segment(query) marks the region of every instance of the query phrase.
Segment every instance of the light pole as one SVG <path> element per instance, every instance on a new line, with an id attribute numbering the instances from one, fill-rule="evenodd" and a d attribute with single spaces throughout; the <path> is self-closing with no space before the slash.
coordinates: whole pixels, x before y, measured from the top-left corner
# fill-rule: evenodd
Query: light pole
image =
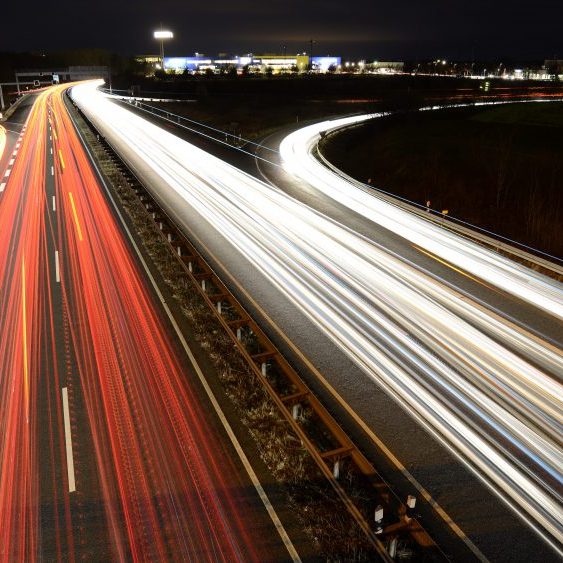
<path id="1" fill-rule="evenodd" d="M 160 41 L 160 53 L 161 67 L 164 71 L 164 39 L 173 39 L 173 34 L 171 31 L 163 30 L 162 25 L 160 30 L 154 32 L 154 38 Z"/>

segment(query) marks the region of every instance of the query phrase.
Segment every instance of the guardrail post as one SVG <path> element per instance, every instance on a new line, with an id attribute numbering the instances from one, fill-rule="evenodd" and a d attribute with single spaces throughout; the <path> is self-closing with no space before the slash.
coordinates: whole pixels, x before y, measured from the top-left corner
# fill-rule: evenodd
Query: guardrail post
<path id="1" fill-rule="evenodd" d="M 218 301 L 216 305 L 217 309 L 217 311 L 219 314 L 220 316 L 222 313 L 222 302 L 220 301 Z"/>
<path id="2" fill-rule="evenodd" d="M 388 551 L 389 555 L 391 558 L 395 558 L 397 553 L 397 549 L 398 539 L 395 535 L 395 537 L 393 537 L 389 543 Z"/>
<path id="3" fill-rule="evenodd" d="M 416 505 L 416 496 L 412 495 L 408 495 L 406 502 L 407 509 L 406 514 L 406 518 L 410 520 L 412 516 L 412 513 Z"/>
<path id="4" fill-rule="evenodd" d="M 241 327 L 238 327 L 236 333 L 236 337 L 238 341 L 241 341 L 242 339 L 242 331 Z"/>
<path id="5" fill-rule="evenodd" d="M 340 476 L 341 462 L 341 461 L 342 460 L 338 459 L 334 461 L 333 470 L 333 474 L 334 478 L 338 480 Z"/>
<path id="6" fill-rule="evenodd" d="M 302 412 L 302 407 L 300 403 L 297 403 L 293 405 L 292 410 L 292 415 L 293 419 L 297 421 L 301 418 Z"/>
<path id="7" fill-rule="evenodd" d="M 261 372 L 264 377 L 268 376 L 267 375 L 267 368 L 268 366 L 266 362 L 263 362 L 261 365 Z"/>
<path id="8" fill-rule="evenodd" d="M 177 248 L 177 252 L 178 256 L 182 256 L 181 249 L 181 248 L 179 245 Z"/>
<path id="9" fill-rule="evenodd" d="M 378 505 L 375 510 L 374 519 L 376 524 L 376 528 L 375 533 L 377 534 L 381 534 L 383 530 L 382 523 L 384 515 L 384 510 L 382 506 Z"/>

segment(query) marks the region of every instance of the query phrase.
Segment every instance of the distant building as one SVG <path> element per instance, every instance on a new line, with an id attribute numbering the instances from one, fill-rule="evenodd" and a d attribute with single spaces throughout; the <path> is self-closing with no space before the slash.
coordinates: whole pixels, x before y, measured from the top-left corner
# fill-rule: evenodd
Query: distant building
<path id="1" fill-rule="evenodd" d="M 340 69 L 341 65 L 341 57 L 331 56 L 316 56 L 312 58 L 312 65 L 313 69 L 322 72 L 327 72 L 336 70 Z"/>
<path id="2" fill-rule="evenodd" d="M 138 55 L 135 57 L 135 61 L 139 63 L 143 63 L 151 65 L 151 64 L 154 65 L 160 63 L 160 56 L 158 55 Z"/>
<path id="3" fill-rule="evenodd" d="M 186 71 L 195 73 L 208 71 L 219 72 L 234 68 L 239 72 L 246 70 L 252 73 L 264 73 L 269 72 L 276 74 L 312 70 L 318 72 L 326 72 L 338 69 L 341 64 L 341 57 L 310 57 L 304 54 L 290 55 L 266 54 L 258 55 L 250 54 L 242 56 L 232 56 L 208 57 L 197 53 L 194 57 L 164 57 L 164 70 L 171 73 L 181 74 Z M 148 57 L 137 57 L 137 61 L 152 64 Z M 159 63 L 158 58 L 154 64 Z"/>
<path id="4" fill-rule="evenodd" d="M 403 72 L 404 68 L 404 62 L 392 61 L 373 61 L 373 62 L 365 64 L 365 70 L 369 72 L 373 72 L 385 74 L 386 73 L 392 73 Z"/>

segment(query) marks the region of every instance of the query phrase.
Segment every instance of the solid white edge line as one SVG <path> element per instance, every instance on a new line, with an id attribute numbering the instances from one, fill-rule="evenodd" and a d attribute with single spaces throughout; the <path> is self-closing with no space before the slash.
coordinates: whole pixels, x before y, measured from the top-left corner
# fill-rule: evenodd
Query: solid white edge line
<path id="1" fill-rule="evenodd" d="M 175 331 L 190 361 L 194 368 L 205 391 L 228 435 L 249 477 L 253 484 L 293 562 L 300 563 L 301 559 L 268 497 L 231 427 L 205 378 L 202 371 L 182 333 L 158 286 L 119 209 L 104 179 L 99 171 L 91 153 L 84 140 L 81 133 L 75 125 L 75 129 L 82 141 L 83 146 L 89 155 L 91 161 L 97 171 L 97 175 L 105 189 L 108 197 L 111 202 L 134 249 Z"/>
<path id="2" fill-rule="evenodd" d="M 55 250 L 55 269 L 56 281 L 60 283 L 60 269 L 59 254 L 58 250 Z M 53 204 L 54 206 L 54 202 L 53 200 Z"/>
<path id="3" fill-rule="evenodd" d="M 66 450 L 67 468 L 68 484 L 70 493 L 75 492 L 76 490 L 73 455 L 69 410 L 68 401 L 68 391 L 66 386 L 62 390 L 63 411 L 64 423 L 64 427 Z"/>

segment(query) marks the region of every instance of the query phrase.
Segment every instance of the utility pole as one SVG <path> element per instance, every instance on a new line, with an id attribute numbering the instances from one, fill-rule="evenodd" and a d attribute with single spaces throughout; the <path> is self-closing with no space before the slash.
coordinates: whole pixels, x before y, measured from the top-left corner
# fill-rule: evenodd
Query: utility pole
<path id="1" fill-rule="evenodd" d="M 159 40 L 160 44 L 160 57 L 161 67 L 164 71 L 164 39 L 173 39 L 173 32 L 163 29 L 162 22 L 159 31 L 155 31 L 153 35 L 155 39 Z"/>
<path id="2" fill-rule="evenodd" d="M 160 26 L 160 32 L 161 30 L 160 39 L 160 56 L 162 69 L 164 69 L 164 55 L 163 36 L 162 32 L 163 30 L 163 26 L 161 21 Z"/>
<path id="3" fill-rule="evenodd" d="M 310 56 L 309 64 L 309 68 L 312 72 L 313 68 L 313 46 L 315 42 L 312 38 L 310 41 L 310 45 L 309 58 Z"/>

